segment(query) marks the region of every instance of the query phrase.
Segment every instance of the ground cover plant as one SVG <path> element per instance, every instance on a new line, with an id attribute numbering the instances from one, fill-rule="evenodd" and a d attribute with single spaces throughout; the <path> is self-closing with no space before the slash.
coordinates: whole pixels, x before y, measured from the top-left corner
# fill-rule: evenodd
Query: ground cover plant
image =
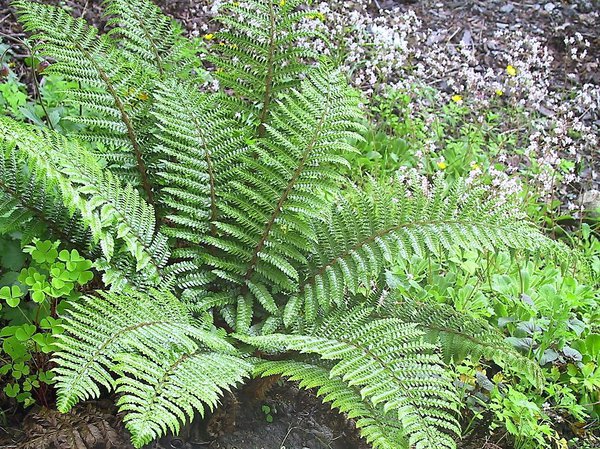
<path id="1" fill-rule="evenodd" d="M 531 392 L 541 388 L 555 409 L 582 420 L 594 413 L 597 390 L 597 329 L 593 328 L 596 293 L 590 285 L 597 269 L 577 260 L 576 252 L 545 236 L 518 210 L 523 197 L 489 179 L 461 179 L 477 168 L 467 162 L 490 164 L 486 128 L 463 127 L 459 136 L 443 137 L 448 128 L 470 115 L 459 97 L 452 98 L 445 112 L 450 122 L 439 126 L 446 156 L 427 161 L 424 178 L 397 168 L 424 162 L 411 149 L 419 139 L 420 125 L 385 111 L 385 100 L 372 109 L 378 120 L 394 122 L 378 137 L 370 136 L 359 93 L 350 87 L 334 62 L 299 41 L 328 46 L 327 37 L 302 29 L 304 21 L 323 20 L 322 12 L 308 11 L 298 2 L 226 2 L 221 9 L 222 31 L 206 34 L 209 75 L 198 65 L 196 42 L 189 41 L 150 2 L 115 0 L 105 3 L 111 29 L 104 35 L 60 9 L 22 1 L 14 4 L 26 29 L 34 35 L 36 55 L 52 63 L 43 71 L 61 84 L 60 126 L 39 106 L 37 120 L 16 106 L 1 120 L 2 226 L 6 232 L 23 232 L 26 240 L 43 231 L 74 250 L 62 256 L 90 258 L 103 279 L 101 289 L 71 302 L 53 344 L 59 410 L 67 411 L 77 402 L 114 390 L 134 444 L 138 447 L 168 432 L 177 433 L 186 421 L 216 406 L 223 391 L 252 378 L 281 376 L 297 381 L 352 418 L 373 447 L 456 447 L 461 403 L 467 402 L 474 422 L 483 418 L 482 401 L 514 438 L 516 447 L 536 447 L 561 440 L 543 420 Z M 370 167 L 380 180 L 356 171 L 365 148 L 376 144 L 388 151 L 396 133 L 414 138 L 388 162 Z M 582 251 L 597 258 L 590 225 Z M 503 370 L 489 380 L 479 359 L 488 361 Z M 8 305 L 17 302 L 19 291 L 4 290 Z M 205 90 L 207 75 L 219 81 L 220 89 Z M 34 244 L 51 253 L 56 244 L 43 240 Z M 558 359 L 568 366 L 564 371 L 548 366 Z M 576 270 L 588 275 L 588 282 L 570 275 Z M 544 386 L 544 378 L 570 378 Z M 487 123 L 493 131 L 497 118 L 490 114 Z M 502 379 L 525 378 L 518 386 Z M 531 289 L 524 280 L 540 277 Z M 43 128 L 20 123 L 24 118 Z M 528 196 L 529 208 L 538 204 Z"/>

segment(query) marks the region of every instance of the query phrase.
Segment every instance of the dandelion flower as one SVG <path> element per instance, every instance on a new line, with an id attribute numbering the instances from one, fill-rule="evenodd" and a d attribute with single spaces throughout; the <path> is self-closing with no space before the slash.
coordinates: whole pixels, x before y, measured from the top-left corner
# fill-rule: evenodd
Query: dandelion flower
<path id="1" fill-rule="evenodd" d="M 516 76 L 517 72 L 516 68 L 511 65 L 508 65 L 506 68 L 506 72 L 511 76 Z"/>
<path id="2" fill-rule="evenodd" d="M 447 168 L 447 164 L 443 161 L 438 161 L 436 164 L 439 169 L 441 170 L 445 170 Z"/>
<path id="3" fill-rule="evenodd" d="M 503 96 L 504 94 L 504 92 L 500 89 L 496 89 L 495 92 L 496 96 Z"/>
<path id="4" fill-rule="evenodd" d="M 457 94 L 456 94 L 451 97 L 451 99 L 456 103 L 461 104 L 463 100 L 462 96 Z"/>
<path id="5" fill-rule="evenodd" d="M 286 0 L 280 0 L 279 3 L 279 4 L 281 7 L 285 6 L 286 2 Z"/>
<path id="6" fill-rule="evenodd" d="M 213 33 L 209 33 L 204 35 L 204 39 L 209 40 L 215 39 L 213 38 L 215 37 Z"/>

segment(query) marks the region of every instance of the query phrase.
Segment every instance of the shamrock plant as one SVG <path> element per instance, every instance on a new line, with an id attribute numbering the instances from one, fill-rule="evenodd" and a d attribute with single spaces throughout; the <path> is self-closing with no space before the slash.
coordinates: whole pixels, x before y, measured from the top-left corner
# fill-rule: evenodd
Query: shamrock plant
<path id="1" fill-rule="evenodd" d="M 23 266 L 13 282 L 0 287 L 0 316 L 4 325 L 0 331 L 2 343 L 0 354 L 0 373 L 2 377 L 4 393 L 26 407 L 36 402 L 47 405 L 48 395 L 47 386 L 53 383 L 54 374 L 50 370 L 52 365 L 48 355 L 56 349 L 56 336 L 64 331 L 59 314 L 66 310 L 71 302 L 79 297 L 81 288 L 93 279 L 92 262 L 84 258 L 75 250 L 61 249 L 59 242 L 37 240 L 23 249 L 23 253 L 31 255 L 28 266 Z"/>

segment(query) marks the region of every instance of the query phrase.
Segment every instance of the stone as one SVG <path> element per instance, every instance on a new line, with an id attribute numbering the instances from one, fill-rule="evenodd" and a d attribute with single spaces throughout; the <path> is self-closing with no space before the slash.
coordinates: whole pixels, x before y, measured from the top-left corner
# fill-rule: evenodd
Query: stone
<path id="1" fill-rule="evenodd" d="M 503 13 L 508 14 L 512 12 L 515 8 L 515 7 L 512 3 L 508 3 L 506 4 L 500 8 L 500 11 Z"/>

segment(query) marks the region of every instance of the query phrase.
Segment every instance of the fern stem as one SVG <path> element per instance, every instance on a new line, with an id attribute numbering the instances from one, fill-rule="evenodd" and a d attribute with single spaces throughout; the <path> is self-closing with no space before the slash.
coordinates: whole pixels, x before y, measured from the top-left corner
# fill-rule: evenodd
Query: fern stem
<path id="1" fill-rule="evenodd" d="M 284 204 L 301 174 L 305 166 L 306 162 L 312 151 L 319 135 L 326 117 L 329 112 L 329 101 L 327 101 L 327 107 L 323 112 L 312 136 L 300 160 L 298 165 L 289 181 L 278 202 L 272 214 L 258 243 L 255 248 L 247 270 L 243 278 L 247 281 L 250 280 L 254 272 L 258 262 L 259 254 L 264 247 L 277 218 L 281 212 Z M 242 289 L 243 294 L 248 291 L 247 282 Z M 329 91 L 327 98 L 329 100 Z"/>
<path id="2" fill-rule="evenodd" d="M 92 64 L 105 84 L 110 94 L 113 98 L 115 105 L 121 114 L 121 118 L 127 129 L 127 134 L 131 143 L 133 148 L 137 166 L 141 179 L 143 189 L 150 204 L 154 206 L 154 201 L 152 189 L 148 179 L 146 166 L 143 160 L 141 148 L 137 140 L 136 134 L 130 119 L 121 100 L 110 79 L 106 73 L 98 64 L 89 52 L 81 45 L 77 42 L 73 42 L 77 47 L 86 57 Z"/>
<path id="3" fill-rule="evenodd" d="M 215 184 L 215 176 L 212 158 L 210 149 L 207 144 L 204 132 L 202 127 L 198 121 L 195 115 L 192 115 L 193 124 L 196 131 L 201 140 L 207 165 L 207 170 L 209 178 L 210 200 L 210 231 L 212 236 L 216 236 L 217 232 L 215 224 L 218 212 L 217 207 L 217 202 Z"/>
<path id="4" fill-rule="evenodd" d="M 139 16 L 139 14 L 131 8 L 131 10 L 140 28 L 143 32 L 147 40 L 150 45 L 155 58 L 157 68 L 158 68 L 161 78 L 164 76 L 163 65 L 162 59 L 154 42 L 144 23 L 145 23 L 144 18 Z"/>

